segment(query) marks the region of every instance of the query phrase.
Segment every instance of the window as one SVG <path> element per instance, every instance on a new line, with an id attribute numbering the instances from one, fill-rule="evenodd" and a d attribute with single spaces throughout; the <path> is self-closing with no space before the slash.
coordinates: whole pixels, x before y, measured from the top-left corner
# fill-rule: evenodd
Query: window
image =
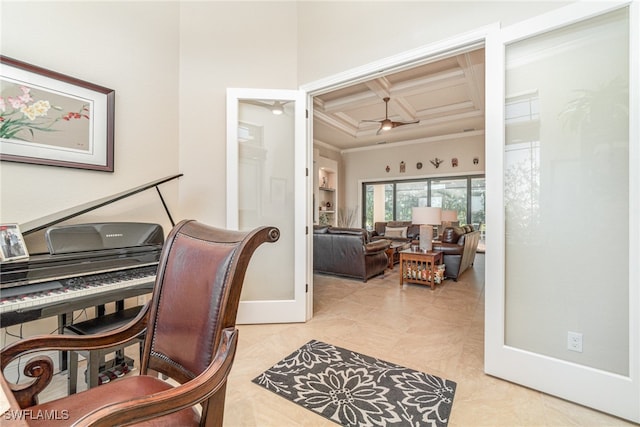
<path id="1" fill-rule="evenodd" d="M 401 221 L 411 221 L 412 207 L 425 206 L 441 207 L 446 210 L 457 210 L 460 224 L 473 224 L 474 228 L 484 232 L 485 220 L 485 180 L 484 175 L 475 176 L 448 178 L 438 178 L 415 180 L 402 180 L 381 182 L 363 183 L 363 214 L 362 223 L 364 228 L 372 230 L 375 222 L 396 220 Z"/>
<path id="2" fill-rule="evenodd" d="M 424 181 L 420 181 L 418 182 L 398 182 L 395 186 L 396 199 L 395 208 L 395 220 L 404 221 L 411 221 L 412 209 L 414 207 L 429 206 L 428 201 L 428 183 Z"/>
<path id="3" fill-rule="evenodd" d="M 439 207 L 445 210 L 454 210 L 458 212 L 459 222 L 468 224 L 467 217 L 468 206 L 467 205 L 469 189 L 468 178 L 462 178 L 460 179 L 435 179 L 431 181 L 431 202 L 430 206 Z"/>

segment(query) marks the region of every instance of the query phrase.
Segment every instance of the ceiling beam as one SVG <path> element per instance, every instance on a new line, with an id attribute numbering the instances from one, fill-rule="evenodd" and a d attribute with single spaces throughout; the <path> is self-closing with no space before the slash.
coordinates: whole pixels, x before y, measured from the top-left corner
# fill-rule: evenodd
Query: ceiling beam
<path id="1" fill-rule="evenodd" d="M 457 60 L 460 66 L 464 71 L 467 77 L 466 82 L 467 92 L 474 105 L 474 108 L 484 111 L 484 92 L 479 90 L 480 87 L 484 87 L 484 83 L 480 80 L 484 77 L 477 71 L 478 66 L 474 64 L 470 55 L 468 52 L 464 54 L 457 56 Z"/>
<path id="2" fill-rule="evenodd" d="M 389 81 L 384 77 L 382 77 L 363 83 L 381 99 L 383 99 L 390 96 L 391 85 Z"/>
<path id="3" fill-rule="evenodd" d="M 345 133 L 355 138 L 357 134 L 357 129 L 350 125 L 339 121 L 332 116 L 328 115 L 323 112 L 318 110 L 314 110 L 314 118 L 318 120 L 335 129 Z"/>
<path id="4" fill-rule="evenodd" d="M 374 105 L 380 101 L 379 97 L 374 93 L 370 91 L 364 91 L 355 94 L 329 101 L 325 101 L 323 107 L 324 112 L 329 113 L 337 111 L 343 111 L 347 109 L 350 109 L 367 105 Z"/>

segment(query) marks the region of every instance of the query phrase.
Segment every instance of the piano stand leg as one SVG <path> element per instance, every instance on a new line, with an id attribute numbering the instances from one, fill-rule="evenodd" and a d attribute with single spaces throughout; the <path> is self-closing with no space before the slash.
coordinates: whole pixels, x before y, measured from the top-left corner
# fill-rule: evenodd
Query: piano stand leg
<path id="1" fill-rule="evenodd" d="M 68 394 L 71 395 L 77 393 L 77 380 L 78 374 L 77 370 L 78 364 L 78 353 L 74 351 L 68 352 L 61 352 L 63 353 L 67 353 L 69 362 L 70 368 L 71 369 L 76 369 L 76 372 L 71 372 L 71 370 L 68 373 Z"/>
<path id="2" fill-rule="evenodd" d="M 73 313 L 64 313 L 59 315 L 58 316 L 58 327 L 57 331 L 60 335 L 63 331 L 67 321 L 67 318 L 72 319 Z M 67 352 L 61 351 L 59 355 L 60 369 L 62 371 L 68 370 L 68 363 Z M 73 366 L 75 365 L 70 365 Z"/>
<path id="3" fill-rule="evenodd" d="M 98 379 L 99 373 L 100 363 L 103 357 L 102 351 L 92 351 L 88 353 L 87 360 L 87 380 L 88 388 L 93 388 L 98 386 Z"/>

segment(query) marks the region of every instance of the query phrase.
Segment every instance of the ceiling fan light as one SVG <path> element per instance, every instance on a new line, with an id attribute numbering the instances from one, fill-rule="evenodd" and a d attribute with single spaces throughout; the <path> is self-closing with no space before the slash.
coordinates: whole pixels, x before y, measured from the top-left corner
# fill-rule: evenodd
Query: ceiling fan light
<path id="1" fill-rule="evenodd" d="M 271 109 L 272 113 L 275 115 L 282 115 L 284 111 L 282 105 L 274 105 Z"/>
<path id="2" fill-rule="evenodd" d="M 387 131 L 393 128 L 393 125 L 391 121 L 389 120 L 384 120 L 381 124 L 381 130 Z"/>

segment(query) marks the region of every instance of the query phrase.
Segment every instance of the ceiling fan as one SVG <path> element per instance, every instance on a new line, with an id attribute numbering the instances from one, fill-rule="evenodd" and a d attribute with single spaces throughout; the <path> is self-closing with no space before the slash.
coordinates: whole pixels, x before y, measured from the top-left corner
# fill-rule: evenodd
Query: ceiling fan
<path id="1" fill-rule="evenodd" d="M 388 103 L 390 100 L 389 96 L 382 99 L 385 103 L 385 119 L 381 120 L 363 120 L 360 122 L 375 122 L 380 123 L 380 127 L 375 135 L 380 135 L 384 131 L 385 131 L 401 126 L 409 124 L 416 124 L 420 122 L 420 120 L 411 121 L 407 122 L 401 121 L 393 121 L 388 118 Z"/>
<path id="2" fill-rule="evenodd" d="M 255 105 L 269 109 L 272 113 L 276 115 L 280 115 L 284 113 L 284 105 L 292 101 L 287 101 L 283 102 L 278 100 L 271 102 L 254 100 L 247 99 L 241 101 L 249 104 Z"/>

